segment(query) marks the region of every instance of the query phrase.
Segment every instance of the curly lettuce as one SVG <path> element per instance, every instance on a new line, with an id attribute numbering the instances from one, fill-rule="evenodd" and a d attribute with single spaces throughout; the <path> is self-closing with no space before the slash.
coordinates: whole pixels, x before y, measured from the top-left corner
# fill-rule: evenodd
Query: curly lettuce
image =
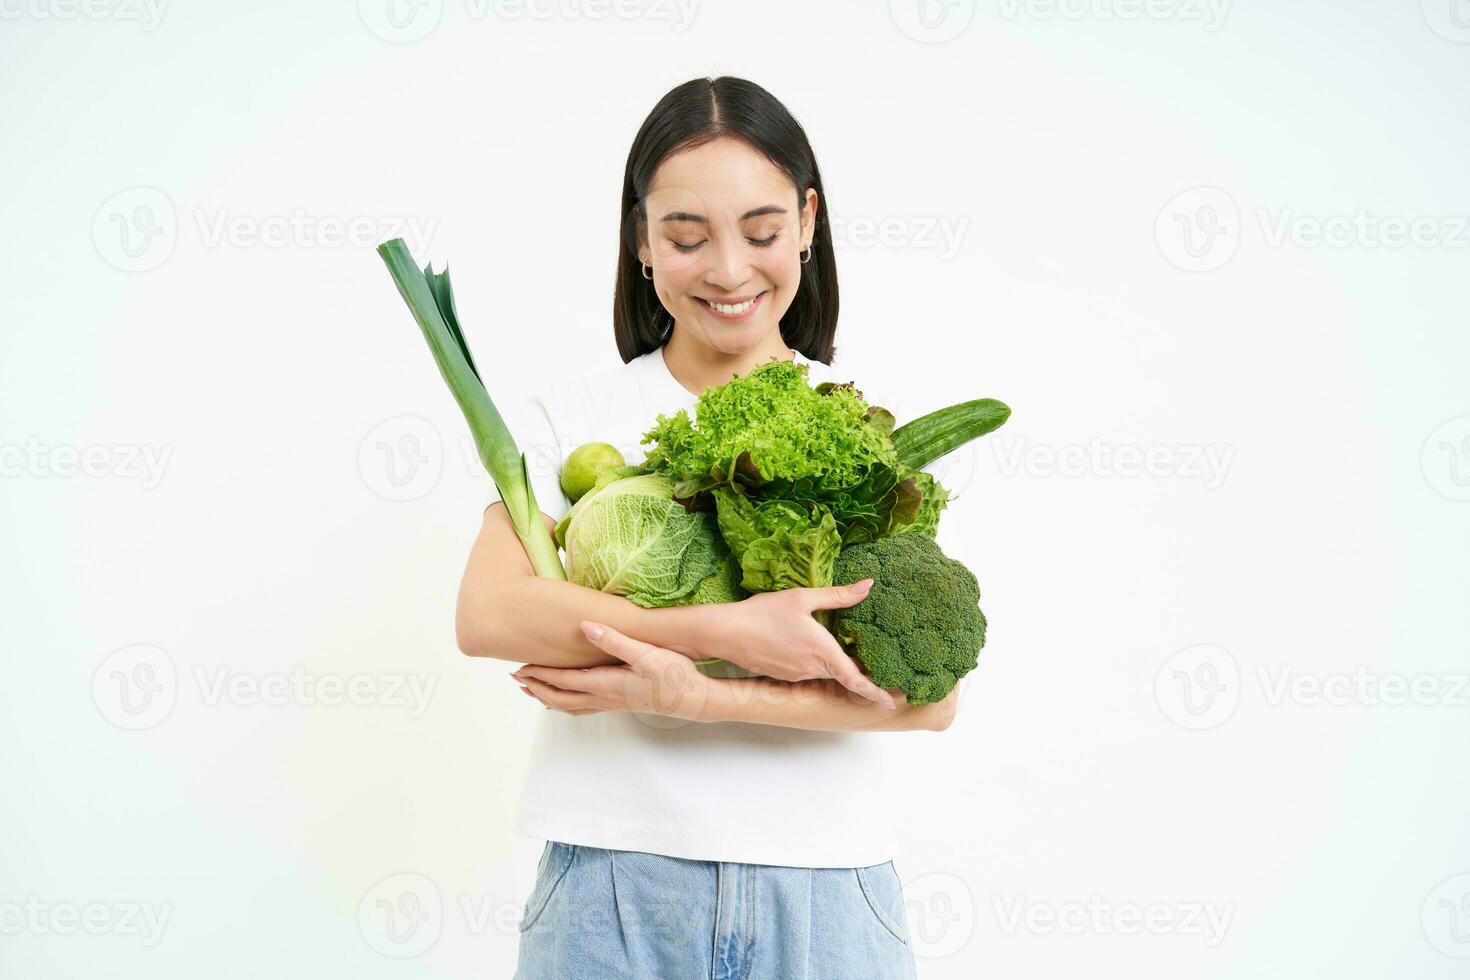
<path id="1" fill-rule="evenodd" d="M 831 585 L 836 555 L 843 546 L 913 531 L 932 537 L 948 494 L 931 476 L 902 463 L 891 437 L 894 419 L 885 409 L 868 404 L 852 383 L 809 385 L 807 365 L 777 359 L 700 395 L 692 420 L 687 410 L 660 416 L 641 441 L 650 445 L 643 466 L 672 480 L 673 497 L 694 513 L 715 510 L 720 532 L 742 568 L 742 586 L 749 591 L 771 591 L 798 586 Z"/>

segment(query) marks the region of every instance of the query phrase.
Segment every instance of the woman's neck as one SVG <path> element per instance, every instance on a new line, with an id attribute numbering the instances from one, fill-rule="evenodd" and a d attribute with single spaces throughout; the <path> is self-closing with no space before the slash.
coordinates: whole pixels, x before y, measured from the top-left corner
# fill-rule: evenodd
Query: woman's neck
<path id="1" fill-rule="evenodd" d="M 691 340 L 676 327 L 663 349 L 664 360 L 671 374 L 685 389 L 700 395 L 705 389 L 726 383 L 736 376 L 742 376 L 773 357 L 783 360 L 794 360 L 795 352 L 786 346 L 777 330 L 767 340 L 749 350 L 734 354 L 729 354 Z"/>

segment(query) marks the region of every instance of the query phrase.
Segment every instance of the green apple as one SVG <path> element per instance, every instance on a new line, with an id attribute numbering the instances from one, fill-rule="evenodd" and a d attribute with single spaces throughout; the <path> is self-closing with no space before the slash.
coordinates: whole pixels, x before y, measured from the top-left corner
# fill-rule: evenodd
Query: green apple
<path id="1" fill-rule="evenodd" d="M 573 504 L 591 489 L 602 471 L 626 465 L 621 453 L 613 445 L 603 442 L 590 442 L 577 447 L 568 457 L 560 475 L 560 486 Z"/>

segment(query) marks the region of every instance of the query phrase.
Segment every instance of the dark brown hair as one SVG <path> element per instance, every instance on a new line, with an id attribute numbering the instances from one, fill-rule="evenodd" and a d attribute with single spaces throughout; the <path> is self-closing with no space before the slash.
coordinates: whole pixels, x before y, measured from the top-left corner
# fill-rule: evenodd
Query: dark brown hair
<path id="1" fill-rule="evenodd" d="M 620 239 L 614 302 L 614 330 L 620 356 L 625 363 L 661 347 L 674 320 L 657 298 L 652 281 L 643 277 L 637 246 L 647 227 L 646 196 L 658 166 L 669 156 L 725 136 L 742 140 L 770 160 L 795 186 L 799 206 L 804 205 L 807 188 L 815 189 L 819 199 L 809 261 L 803 265 L 797 295 L 779 323 L 784 344 L 811 359 L 829 365 L 836 349 L 833 343 L 838 313 L 838 289 L 828 213 L 828 201 L 810 143 L 799 123 L 777 99 L 759 85 L 737 77 L 697 78 L 674 88 L 659 101 L 641 125 L 628 154 L 622 191 Z"/>

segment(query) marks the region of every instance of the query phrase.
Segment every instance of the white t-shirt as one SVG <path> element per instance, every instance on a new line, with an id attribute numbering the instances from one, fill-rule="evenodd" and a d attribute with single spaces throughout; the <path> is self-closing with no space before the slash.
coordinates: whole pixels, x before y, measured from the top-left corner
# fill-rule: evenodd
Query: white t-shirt
<path id="1" fill-rule="evenodd" d="M 694 722 L 614 710 L 575 717 L 559 711 L 536 711 L 537 728 L 513 830 L 539 839 L 703 860 L 808 867 L 862 867 L 893 859 L 897 839 L 886 795 L 893 792 L 876 732 L 823 732 L 741 722 Z M 619 366 L 526 400 L 508 423 L 526 460 L 539 507 L 558 520 L 570 507 L 558 484 L 561 461 L 580 444 L 596 440 L 616 445 L 629 465 L 641 463 L 648 448 L 639 442 L 659 414 L 694 408 L 698 398 L 671 376 L 660 348 Z M 796 352 L 796 360 L 809 366 L 808 382 L 849 380 Z"/>

